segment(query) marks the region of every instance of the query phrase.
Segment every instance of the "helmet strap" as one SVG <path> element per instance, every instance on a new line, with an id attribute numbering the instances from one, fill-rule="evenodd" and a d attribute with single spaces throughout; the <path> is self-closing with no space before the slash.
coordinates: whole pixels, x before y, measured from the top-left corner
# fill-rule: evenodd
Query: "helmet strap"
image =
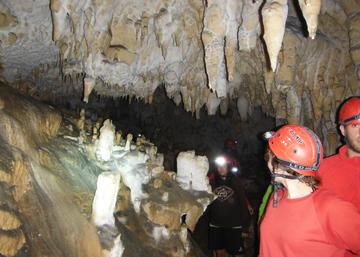
<path id="1" fill-rule="evenodd" d="M 283 187 L 281 183 L 275 182 L 275 177 L 272 176 L 272 180 L 271 183 L 273 186 L 274 193 L 273 202 L 273 207 L 276 208 L 277 208 L 279 199 L 278 198 L 278 190 L 282 188 Z"/>
<path id="2" fill-rule="evenodd" d="M 341 122 L 342 125 L 345 125 L 350 122 L 356 120 L 360 120 L 360 113 L 359 113 L 355 115 L 346 119 Z"/>
<path id="3" fill-rule="evenodd" d="M 296 180 L 296 179 L 300 179 L 304 177 L 305 176 L 301 174 L 297 175 L 292 175 L 282 174 L 276 173 L 272 173 L 272 175 L 274 178 L 279 177 L 283 177 L 281 178 Z"/>
<path id="4" fill-rule="evenodd" d="M 284 186 L 280 183 L 275 181 L 276 176 L 277 177 L 280 177 L 294 180 L 299 179 L 304 177 L 305 176 L 301 174 L 297 175 L 294 175 L 280 174 L 273 171 L 271 174 L 271 183 L 273 186 L 274 192 L 273 203 L 273 207 L 276 208 L 277 208 L 279 200 L 278 194 L 278 190 L 282 188 Z"/>

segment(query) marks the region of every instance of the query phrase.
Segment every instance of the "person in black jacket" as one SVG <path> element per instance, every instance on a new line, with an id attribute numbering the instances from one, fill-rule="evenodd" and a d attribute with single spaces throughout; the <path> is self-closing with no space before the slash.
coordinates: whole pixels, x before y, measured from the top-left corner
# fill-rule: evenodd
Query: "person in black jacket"
<path id="1" fill-rule="evenodd" d="M 240 177 L 230 171 L 229 163 L 225 157 L 218 157 L 215 161 L 216 167 L 216 171 L 210 182 L 213 192 L 217 197 L 209 207 L 209 249 L 213 251 L 215 257 L 226 257 L 229 255 L 239 257 L 243 256 L 244 252 L 244 246 L 242 236 L 242 230 L 250 224 L 250 215 L 248 209 L 248 204 Z"/>

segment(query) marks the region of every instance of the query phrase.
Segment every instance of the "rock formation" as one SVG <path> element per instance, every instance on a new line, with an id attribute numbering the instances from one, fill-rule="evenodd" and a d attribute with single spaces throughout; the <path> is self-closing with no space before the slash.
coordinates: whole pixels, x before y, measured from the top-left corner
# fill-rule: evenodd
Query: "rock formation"
<path id="1" fill-rule="evenodd" d="M 51 107 L 20 95 L 11 88 L 0 83 L 0 95 L 5 104 L 0 111 L 0 235 L 0 254 L 7 257 L 18 256 L 59 256 L 98 257 L 107 256 L 122 257 L 151 256 L 203 256 L 198 248 L 184 235 L 184 226 L 193 230 L 198 219 L 212 199 L 212 195 L 206 192 L 195 192 L 183 190 L 172 177 L 171 172 L 163 171 L 163 156 L 155 151 L 152 159 L 145 153 L 149 143 L 139 150 L 135 147 L 126 150 L 124 145 L 115 145 L 114 137 L 115 129 L 110 120 L 105 120 L 98 141 L 90 142 L 92 126 L 85 126 L 84 141 L 81 145 L 77 140 L 78 132 L 68 129 L 77 122 L 76 118 L 60 113 Z M 198 181 L 206 179 L 206 170 L 199 175 Z M 185 225 L 181 223 L 182 215 L 186 215 Z M 93 122 L 85 118 L 85 123 Z M 160 170 L 153 173 L 151 169 Z M 97 154 L 100 148 L 104 148 Z"/>
<path id="2" fill-rule="evenodd" d="M 200 109 L 205 106 L 209 114 L 214 115 L 220 107 L 223 114 L 228 110 L 227 103 L 239 99 L 243 116 L 246 105 L 249 112 L 260 105 L 263 112 L 275 118 L 279 124 L 286 122 L 301 122 L 315 129 L 322 127 L 318 132 L 325 142 L 328 154 L 334 151 L 328 147 L 328 142 L 336 129 L 334 124 L 330 125 L 330 119 L 334 119 L 336 107 L 346 97 L 359 94 L 360 83 L 359 24 L 360 6 L 357 0 L 301 0 L 297 1 L 275 0 L 258 1 L 236 0 L 217 1 L 175 0 L 170 2 L 162 0 L 151 1 L 107 0 L 101 1 L 41 0 L 24 4 L 21 0 L 3 0 L 1 4 L 0 25 L 0 78 L 25 93 L 50 102 L 72 102 L 77 98 L 82 98 L 85 102 L 94 95 L 143 99 L 146 103 L 152 103 L 154 90 L 160 85 L 164 85 L 168 96 L 178 105 L 182 102 L 185 109 L 200 119 Z M 328 96 L 333 96 L 332 100 L 323 100 Z M 324 104 L 330 104 L 331 108 L 325 108 Z M 275 73 L 269 72 L 270 67 Z"/>

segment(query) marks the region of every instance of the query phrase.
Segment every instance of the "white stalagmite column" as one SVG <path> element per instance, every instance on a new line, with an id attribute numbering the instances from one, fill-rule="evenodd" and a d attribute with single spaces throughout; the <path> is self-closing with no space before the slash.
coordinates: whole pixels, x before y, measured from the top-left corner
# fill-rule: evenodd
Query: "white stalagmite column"
<path id="1" fill-rule="evenodd" d="M 194 151 L 189 151 L 185 152 L 182 152 L 178 154 L 177 161 L 177 171 L 176 180 L 179 184 L 184 190 L 189 190 L 191 189 L 197 191 L 208 191 L 209 187 L 209 182 L 207 177 L 207 173 L 209 169 L 209 164 L 208 160 L 206 156 L 196 156 Z"/>
<path id="2" fill-rule="evenodd" d="M 93 90 L 95 86 L 95 79 L 89 77 L 85 77 L 83 84 L 83 101 L 87 103 L 88 103 L 89 97 L 89 96 Z"/>
<path id="3" fill-rule="evenodd" d="M 207 157 L 205 156 L 195 156 L 194 161 L 194 168 L 192 171 L 192 189 L 198 191 L 207 191 L 209 188 L 209 182 L 207 176 L 207 174 L 209 170 L 209 162 Z"/>
<path id="4" fill-rule="evenodd" d="M 275 72 L 277 65 L 278 59 L 278 55 L 280 51 L 285 31 L 285 26 L 288 13 L 288 9 L 287 0 L 267 0 L 262 10 L 262 14 L 264 29 L 264 40 L 265 40 L 268 53 L 271 65 L 273 72 Z"/>
<path id="5" fill-rule="evenodd" d="M 130 132 L 127 136 L 127 138 L 125 146 L 125 151 L 130 151 L 131 149 L 131 144 L 133 137 L 133 136 Z"/>
<path id="6" fill-rule="evenodd" d="M 177 158 L 177 169 L 176 180 L 179 184 L 182 189 L 186 190 L 190 190 L 191 186 L 191 171 L 189 167 L 193 167 L 192 160 L 193 159 L 195 154 L 194 151 L 190 151 L 186 152 L 180 152 Z"/>
<path id="7" fill-rule="evenodd" d="M 114 145 L 115 139 L 115 128 L 111 120 L 107 119 L 104 123 L 100 130 L 100 136 L 98 141 L 96 153 L 98 158 L 103 161 L 108 161 L 110 160 Z"/>
<path id="8" fill-rule="evenodd" d="M 92 219 L 94 224 L 98 227 L 105 225 L 108 225 L 112 227 L 115 227 L 114 213 L 119 189 L 120 181 L 120 173 L 110 172 L 104 172 L 99 175 L 97 182 L 97 187 L 92 207 Z"/>
<path id="9" fill-rule="evenodd" d="M 302 13 L 306 21 L 307 25 L 308 32 L 311 39 L 315 39 L 318 23 L 318 16 L 320 12 L 321 4 L 321 0 L 299 0 L 299 4 L 302 11 Z"/>
<path id="10" fill-rule="evenodd" d="M 120 186 L 120 181 L 121 177 L 120 173 L 116 172 L 102 172 L 98 177 L 97 183 L 97 187 L 94 198 L 92 208 L 92 220 L 96 227 L 103 227 L 101 226 L 109 227 L 114 229 L 116 228 L 114 215 L 117 198 Z M 103 252 L 105 257 L 121 257 L 124 251 L 124 247 L 121 240 L 121 234 L 118 234 L 116 238 L 113 241 L 113 247 L 109 250 L 104 249 Z"/>

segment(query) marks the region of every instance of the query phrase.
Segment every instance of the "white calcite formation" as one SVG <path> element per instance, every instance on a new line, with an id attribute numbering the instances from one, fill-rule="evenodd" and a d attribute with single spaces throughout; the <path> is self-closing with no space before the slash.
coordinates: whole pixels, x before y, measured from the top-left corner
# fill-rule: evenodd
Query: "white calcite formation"
<path id="1" fill-rule="evenodd" d="M 100 227 L 101 226 L 108 225 L 115 228 L 115 222 L 114 215 L 116 202 L 120 184 L 120 174 L 113 172 L 103 172 L 98 176 L 97 183 L 97 187 L 92 207 L 92 219 L 95 225 Z"/>
<path id="2" fill-rule="evenodd" d="M 206 156 L 196 156 L 194 151 L 188 151 L 186 152 L 180 152 L 177 158 L 177 171 L 176 180 L 182 188 L 186 190 L 205 191 L 209 191 L 209 182 L 207 176 L 209 169 L 209 164 L 208 160 Z"/>
<path id="3" fill-rule="evenodd" d="M 152 160 L 144 151 L 149 147 L 155 147 L 149 140 L 144 140 L 139 146 L 126 151 L 123 144 L 114 146 L 114 130 L 110 120 L 105 121 L 101 132 L 103 136 L 110 132 L 111 136 L 106 136 L 107 145 L 113 146 L 112 151 L 107 151 L 107 162 L 95 156 L 98 141 L 91 142 L 91 133 L 84 133 L 84 142 L 80 145 L 74 136 L 75 131 L 69 128 L 70 120 L 75 121 L 74 116 L 60 113 L 51 107 L 17 93 L 15 90 L 0 83 L 0 94 L 4 104 L 0 112 L 0 193 L 0 202 L 2 207 L 0 211 L 0 255 L 10 257 L 28 255 L 27 249 L 32 249 L 31 254 L 35 256 L 82 257 L 137 257 L 146 255 L 150 257 L 167 256 L 175 257 L 184 256 L 192 257 L 199 256 L 197 246 L 190 240 L 186 240 L 186 229 L 194 230 L 196 223 L 213 196 L 205 192 L 190 193 L 180 188 L 173 178 L 174 172 L 165 172 L 162 165 L 163 156 L 152 150 Z M 85 120 L 85 132 L 101 127 L 89 120 Z M 155 177 L 151 177 L 152 169 L 160 170 Z M 182 218 L 186 214 L 186 225 L 181 223 Z"/>
<path id="4" fill-rule="evenodd" d="M 265 4 L 262 10 L 262 14 L 264 27 L 264 40 L 265 40 L 268 53 L 271 65 L 272 70 L 275 72 L 277 65 L 277 61 L 278 55 L 282 46 L 282 43 L 285 31 L 285 25 L 288 13 L 288 9 L 287 0 L 268 0 Z"/>
<path id="5" fill-rule="evenodd" d="M 310 39 L 315 39 L 316 34 L 318 25 L 318 17 L 320 12 L 321 6 L 321 0 L 299 0 L 299 4 L 303 15 L 305 19 L 307 24 L 307 28 L 309 35 Z"/>
<path id="6" fill-rule="evenodd" d="M 111 157 L 111 155 L 113 151 L 115 139 L 115 127 L 112 123 L 112 121 L 108 119 L 104 123 L 100 130 L 100 135 L 96 145 L 97 145 L 96 154 L 99 159 L 103 161 L 109 161 Z"/>
<path id="7" fill-rule="evenodd" d="M 116 231 L 115 218 L 115 210 L 120 184 L 120 174 L 115 172 L 102 172 L 98 177 L 97 182 L 97 186 L 92 206 L 92 220 L 98 229 L 101 229 L 101 227 L 105 227 L 105 229 L 111 229 Z M 113 241 L 113 247 L 109 250 L 104 250 L 103 252 L 106 257 L 121 257 L 124 250 L 124 247 L 121 240 L 121 235 L 119 234 Z"/>
<path id="8" fill-rule="evenodd" d="M 89 99 L 89 97 L 95 86 L 95 79 L 89 77 L 85 77 L 84 81 L 84 85 L 83 100 L 84 102 L 88 103 Z"/>
<path id="9" fill-rule="evenodd" d="M 130 188 L 131 200 L 134 208 L 136 212 L 140 212 L 140 206 L 141 200 L 147 197 L 146 193 L 144 193 L 142 186 L 150 181 L 151 175 L 147 168 L 146 163 L 149 157 L 145 154 L 137 151 L 133 151 L 128 153 L 121 158 L 115 161 L 116 168 L 121 175 L 123 183 Z"/>

